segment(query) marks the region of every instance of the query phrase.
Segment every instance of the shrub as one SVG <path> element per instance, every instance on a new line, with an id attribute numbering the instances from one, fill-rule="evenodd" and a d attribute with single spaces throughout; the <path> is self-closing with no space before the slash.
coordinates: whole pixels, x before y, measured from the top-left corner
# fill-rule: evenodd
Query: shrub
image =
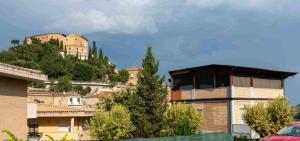
<path id="1" fill-rule="evenodd" d="M 166 112 L 164 116 L 164 127 L 162 131 L 163 136 L 164 135 L 170 136 L 179 135 L 191 135 L 199 133 L 201 129 L 200 130 L 201 124 L 201 112 L 200 112 L 194 107 L 190 105 L 180 104 L 181 103 L 177 104 L 174 104 L 169 107 Z"/>
<path id="2" fill-rule="evenodd" d="M 253 106 L 249 106 L 249 105 L 245 107 L 245 113 L 243 114 L 243 118 L 246 123 L 255 131 L 262 137 L 272 134 L 276 133 L 278 131 L 282 128 L 286 126 L 291 122 L 292 122 L 294 114 L 294 111 L 292 107 L 286 98 L 282 97 L 278 97 L 267 104 L 261 103 L 259 103 Z"/>
<path id="3" fill-rule="evenodd" d="M 96 137 L 100 140 L 116 140 L 132 136 L 129 134 L 134 130 L 134 126 L 132 124 L 129 111 L 124 107 L 120 105 L 114 105 L 109 112 L 103 109 L 96 111 L 94 115 L 89 121 L 86 125 L 88 128 L 91 136 L 95 136 Z"/>

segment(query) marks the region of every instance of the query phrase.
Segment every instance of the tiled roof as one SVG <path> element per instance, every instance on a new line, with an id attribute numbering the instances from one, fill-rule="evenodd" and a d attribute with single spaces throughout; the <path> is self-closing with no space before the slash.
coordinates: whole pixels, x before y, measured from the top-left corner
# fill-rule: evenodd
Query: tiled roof
<path id="1" fill-rule="evenodd" d="M 143 69 L 141 68 L 139 68 L 135 66 L 132 66 L 126 69 L 129 71 L 138 71 Z"/>
<path id="2" fill-rule="evenodd" d="M 53 105 L 39 104 L 37 106 L 37 112 L 40 113 L 58 112 L 93 112 L 93 110 L 89 108 L 78 108 L 62 107 Z"/>

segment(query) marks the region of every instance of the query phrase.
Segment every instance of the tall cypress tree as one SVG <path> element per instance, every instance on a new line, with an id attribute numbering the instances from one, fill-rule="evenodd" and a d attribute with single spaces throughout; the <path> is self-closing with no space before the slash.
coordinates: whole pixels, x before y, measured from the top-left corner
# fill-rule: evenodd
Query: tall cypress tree
<path id="1" fill-rule="evenodd" d="M 99 50 L 99 56 L 98 54 L 99 57 L 98 58 L 100 62 L 103 62 L 104 57 L 103 59 L 103 52 L 101 47 Z"/>
<path id="2" fill-rule="evenodd" d="M 92 55 L 92 58 L 97 58 L 95 59 L 99 58 L 97 56 L 97 50 L 96 43 L 97 42 L 93 41 L 92 52 L 91 51 Z"/>
<path id="3" fill-rule="evenodd" d="M 27 39 L 25 38 L 23 42 L 23 45 L 27 45 Z"/>
<path id="4" fill-rule="evenodd" d="M 68 56 L 67 55 L 67 48 L 65 46 L 64 53 L 64 57 Z"/>
<path id="5" fill-rule="evenodd" d="M 159 136 L 161 130 L 163 125 L 163 115 L 166 110 L 167 106 L 167 89 L 164 85 L 164 76 L 162 77 L 158 74 L 158 70 L 159 64 L 153 56 L 151 47 L 149 47 L 146 54 L 144 59 L 142 60 L 142 64 L 143 70 L 139 73 L 138 78 L 138 84 L 135 92 L 133 92 L 132 101 L 131 99 L 132 104 L 129 108 L 131 112 L 132 116 L 132 120 L 134 124 L 137 129 L 134 133 L 136 137 L 150 137 Z"/>
<path id="6" fill-rule="evenodd" d="M 60 45 L 59 49 L 62 50 L 63 50 L 64 47 L 63 42 L 64 41 L 60 41 L 59 47 Z"/>
<path id="7" fill-rule="evenodd" d="M 91 60 L 92 56 L 91 51 L 91 47 L 89 47 L 88 50 L 88 60 Z"/>

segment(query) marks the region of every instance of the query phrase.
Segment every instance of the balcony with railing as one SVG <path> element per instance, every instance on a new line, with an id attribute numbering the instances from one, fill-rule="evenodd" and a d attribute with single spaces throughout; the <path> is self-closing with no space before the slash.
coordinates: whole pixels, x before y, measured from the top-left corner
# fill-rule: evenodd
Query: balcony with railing
<path id="1" fill-rule="evenodd" d="M 12 65 L 11 65 L 4 63 L 0 62 L 0 74 L 2 75 L 16 78 L 21 79 L 33 81 L 47 81 L 48 79 L 47 75 L 44 75 L 41 71 L 25 68 Z"/>

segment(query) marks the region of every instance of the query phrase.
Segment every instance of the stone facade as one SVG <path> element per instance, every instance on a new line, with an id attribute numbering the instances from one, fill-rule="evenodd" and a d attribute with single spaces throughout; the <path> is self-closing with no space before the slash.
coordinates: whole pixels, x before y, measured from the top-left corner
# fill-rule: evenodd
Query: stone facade
<path id="1" fill-rule="evenodd" d="M 67 35 L 59 33 L 50 33 L 46 34 L 34 35 L 26 38 L 27 42 L 27 44 L 31 44 L 32 42 L 32 38 L 34 38 L 38 39 L 42 42 L 47 42 L 51 39 L 58 39 L 58 40 L 63 42 L 64 47 L 64 51 L 66 48 L 67 53 L 75 56 L 77 53 L 78 51 L 78 56 L 83 60 L 87 59 L 88 57 L 88 39 L 79 34 L 71 34 Z"/>
<path id="2" fill-rule="evenodd" d="M 133 66 L 127 69 L 129 73 L 129 78 L 127 84 L 129 85 L 136 86 L 137 85 L 138 77 L 137 78 L 138 73 L 143 69 Z"/>

